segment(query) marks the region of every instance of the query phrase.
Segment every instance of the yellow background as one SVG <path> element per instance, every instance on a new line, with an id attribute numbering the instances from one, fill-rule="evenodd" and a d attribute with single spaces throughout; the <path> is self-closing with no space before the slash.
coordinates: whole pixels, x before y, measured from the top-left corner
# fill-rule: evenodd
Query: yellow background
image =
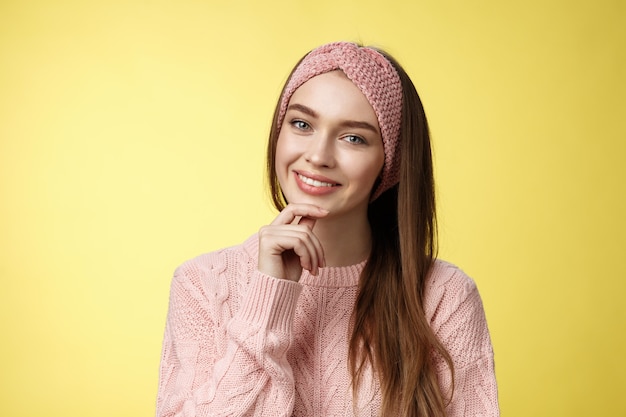
<path id="1" fill-rule="evenodd" d="M 353 40 L 384 47 L 403 63 L 419 89 L 431 124 L 436 161 L 441 227 L 441 256 L 458 264 L 476 279 L 483 297 L 495 348 L 501 406 L 504 416 L 626 416 L 626 316 L 625 207 L 626 105 L 626 10 L 622 1 L 372 1 L 368 0 L 276 1 L 0 1 L 0 416 L 153 416 L 159 355 L 173 268 L 192 256 L 242 241 L 274 216 L 263 192 L 264 149 L 270 118 L 281 85 L 297 58 L 313 47 L 331 40 Z"/>

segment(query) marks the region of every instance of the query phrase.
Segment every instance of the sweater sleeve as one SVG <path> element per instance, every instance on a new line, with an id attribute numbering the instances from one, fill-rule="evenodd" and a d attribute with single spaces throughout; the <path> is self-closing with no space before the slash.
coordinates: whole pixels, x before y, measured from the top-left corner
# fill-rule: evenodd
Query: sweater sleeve
<path id="1" fill-rule="evenodd" d="M 292 339 L 291 329 L 296 304 L 301 288 L 297 283 L 277 279 L 255 272 L 236 311 L 231 316 L 232 300 L 228 294 L 228 284 L 224 281 L 213 287 L 218 294 L 209 294 L 189 272 L 179 268 L 172 282 L 168 315 L 163 346 L 157 404 L 157 417 L 246 416 L 290 416 L 293 408 L 295 391 L 292 370 L 285 356 Z M 211 276 L 210 279 L 225 280 L 224 277 Z"/>
<path id="2" fill-rule="evenodd" d="M 499 413 L 493 351 L 482 302 L 474 281 L 453 265 L 447 265 L 434 274 L 441 275 L 434 280 L 439 282 L 430 288 L 429 302 L 426 306 L 427 314 L 431 314 L 431 326 L 450 354 L 454 365 L 454 386 L 452 382 L 450 372 L 445 362 L 440 358 L 436 361 L 439 372 L 439 381 L 444 392 L 449 396 L 453 386 L 453 396 L 446 409 L 448 417 L 498 417 Z"/>

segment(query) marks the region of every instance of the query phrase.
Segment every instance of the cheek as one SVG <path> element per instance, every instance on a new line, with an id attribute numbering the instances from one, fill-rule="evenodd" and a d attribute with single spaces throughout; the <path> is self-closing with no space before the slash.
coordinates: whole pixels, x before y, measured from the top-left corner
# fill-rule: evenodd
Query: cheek
<path id="1" fill-rule="evenodd" d="M 281 165 L 285 158 L 285 149 L 284 142 L 279 136 L 279 138 L 276 145 L 275 158 L 275 165 L 277 168 Z"/>
<path id="2" fill-rule="evenodd" d="M 279 136 L 276 147 L 274 164 L 276 173 L 278 180 L 282 183 L 286 174 L 287 167 L 290 162 L 290 155 L 291 153 L 289 147 L 284 139 L 282 141 L 280 136 Z"/>
<path id="3" fill-rule="evenodd" d="M 373 185 L 376 181 L 382 174 L 382 170 L 384 162 L 384 155 L 377 155 L 371 159 L 362 172 L 362 176 L 363 180 Z"/>
<path id="4" fill-rule="evenodd" d="M 275 164 L 277 167 L 282 165 L 283 166 L 290 164 L 296 160 L 301 155 L 303 151 L 300 147 L 299 142 L 292 137 L 288 135 L 283 135 L 281 134 L 277 141 L 275 156 Z"/>
<path id="5" fill-rule="evenodd" d="M 379 170 L 377 169 L 375 170 L 370 171 L 370 175 L 368 179 L 368 183 L 370 186 L 370 190 L 371 192 L 381 177 L 382 169 Z"/>
<path id="6" fill-rule="evenodd" d="M 352 174 L 352 180 L 358 188 L 360 194 L 365 195 L 369 195 L 373 190 L 381 173 L 383 164 L 382 160 L 370 157 L 367 162 L 361 159 L 358 164 L 353 164 L 351 168 L 349 168 Z"/>

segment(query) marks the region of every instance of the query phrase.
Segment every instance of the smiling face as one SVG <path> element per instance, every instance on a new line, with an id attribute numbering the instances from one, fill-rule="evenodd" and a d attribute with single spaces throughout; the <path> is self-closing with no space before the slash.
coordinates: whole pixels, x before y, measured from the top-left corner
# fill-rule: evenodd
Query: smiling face
<path id="1" fill-rule="evenodd" d="M 312 78 L 297 89 L 290 99 L 278 139 L 275 160 L 276 174 L 287 202 L 314 204 L 330 211 L 329 216 L 354 215 L 366 215 L 373 186 L 382 169 L 384 161 L 384 150 L 376 114 L 364 95 L 341 71 L 332 71 Z"/>

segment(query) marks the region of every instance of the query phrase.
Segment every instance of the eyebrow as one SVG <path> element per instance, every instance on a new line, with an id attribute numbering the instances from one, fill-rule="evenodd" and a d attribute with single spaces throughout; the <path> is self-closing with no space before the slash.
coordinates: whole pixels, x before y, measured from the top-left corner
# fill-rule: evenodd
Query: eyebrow
<path id="1" fill-rule="evenodd" d="M 351 128 L 359 128 L 369 130 L 376 134 L 380 134 L 378 129 L 370 123 L 362 121 L 348 120 L 344 120 L 340 125 Z M 319 114 L 314 110 L 307 106 L 300 104 L 295 103 L 288 106 L 287 110 L 294 110 L 299 111 L 310 116 L 314 118 L 319 118 Z"/>

